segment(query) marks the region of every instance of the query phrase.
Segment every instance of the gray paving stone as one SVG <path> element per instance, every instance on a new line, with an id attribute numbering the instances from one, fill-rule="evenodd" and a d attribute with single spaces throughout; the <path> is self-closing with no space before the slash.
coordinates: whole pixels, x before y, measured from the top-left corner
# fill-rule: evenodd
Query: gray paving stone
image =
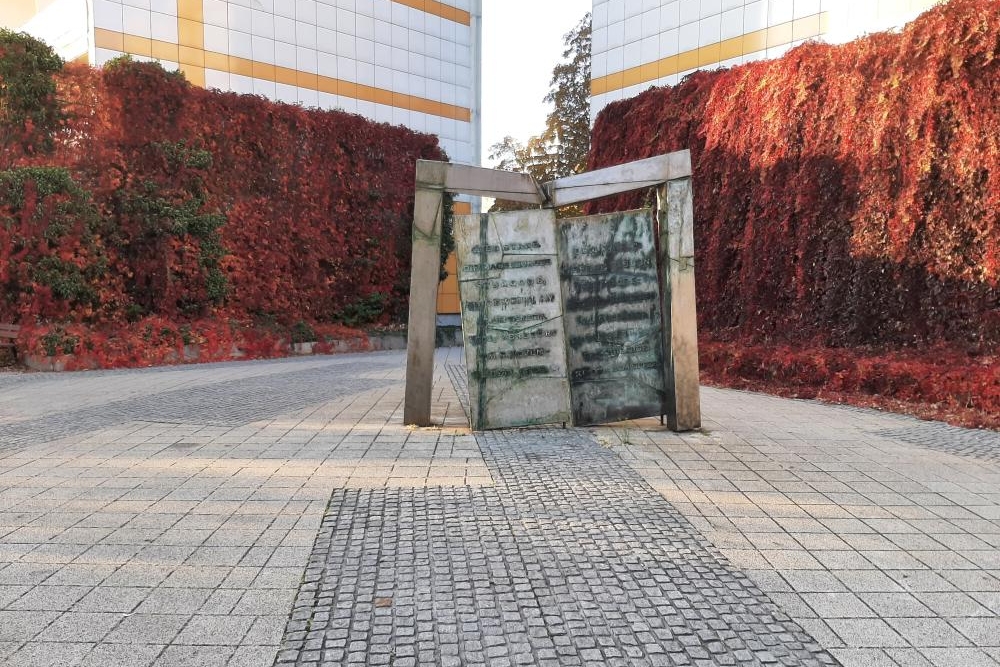
<path id="1" fill-rule="evenodd" d="M 0 642 L 9 642 L 22 643 L 31 639 L 58 617 L 58 613 L 46 611 L 0 611 Z"/>
<path id="2" fill-rule="evenodd" d="M 518 432 L 492 432 L 476 436 L 494 481 L 494 488 L 452 487 L 334 492 L 288 625 L 278 664 L 380 664 L 389 657 L 414 658 L 406 639 L 415 608 L 418 663 L 423 652 L 435 655 L 435 664 L 536 664 L 550 658 L 561 664 L 656 664 L 654 656 L 663 664 L 738 664 L 735 652 L 750 649 L 742 664 L 835 665 L 834 659 L 740 572 L 731 568 L 682 516 L 612 454 L 581 432 L 537 429 Z M 387 624 L 384 644 L 347 640 L 345 650 L 321 656 L 301 643 L 302 629 L 319 632 L 327 646 L 343 645 L 345 623 L 365 638 L 382 619 Z M 529 630 L 535 618 L 554 643 L 532 643 Z M 639 636 L 647 629 L 659 629 L 667 643 L 679 638 L 672 651 L 662 652 L 664 638 Z M 341 621 L 336 612 L 341 606 L 352 615 Z M 467 619 L 460 632 L 457 620 Z"/>
<path id="3" fill-rule="evenodd" d="M 148 667 L 154 664 L 157 657 L 162 653 L 164 646 L 129 644 L 97 644 L 83 659 L 80 663 L 80 667 Z"/>
<path id="4" fill-rule="evenodd" d="M 305 369 L 295 367 L 294 360 L 283 362 L 290 369 L 285 373 L 260 375 L 160 392 L 151 395 L 103 403 L 97 406 L 66 410 L 35 419 L 0 424 L 0 449 L 12 449 L 47 440 L 94 431 L 113 425 L 133 421 L 202 425 L 237 426 L 279 415 L 302 406 L 387 386 L 391 381 L 364 377 L 374 371 L 394 368 L 398 362 L 390 355 L 372 355 L 368 358 L 353 356 L 353 363 L 343 365 L 343 377 L 337 382 L 331 382 L 328 367 Z M 138 371 L 103 371 L 89 374 L 90 378 L 127 376 Z M 178 441 L 174 446 L 179 449 L 194 449 L 204 445 L 196 439 Z M 32 382 L 32 378 L 13 380 L 3 377 L 0 382 L 23 385 Z M 147 374 L 172 372 L 175 368 L 145 369 Z M 236 370 L 237 365 L 225 370 Z"/>
<path id="5" fill-rule="evenodd" d="M 888 625 L 883 619 L 855 619 L 831 619 L 826 622 L 830 627 L 844 642 L 847 646 L 860 648 L 877 647 L 901 647 L 908 646 L 907 641 Z"/>
<path id="6" fill-rule="evenodd" d="M 19 598 L 4 605 L 7 610 L 41 611 L 61 611 L 69 608 L 93 589 L 89 587 L 65 586 L 43 586 L 35 587 L 26 592 Z"/>
<path id="7" fill-rule="evenodd" d="M 6 667 L 73 667 L 79 664 L 93 647 L 93 644 L 66 642 L 38 642 L 25 645 L 7 657 L 4 663 Z"/>
<path id="8" fill-rule="evenodd" d="M 122 620 L 123 615 L 114 613 L 76 612 L 71 611 L 62 614 L 37 635 L 36 640 L 44 642 L 82 642 L 96 643 L 101 641 Z"/>
<path id="9" fill-rule="evenodd" d="M 899 667 L 899 665 L 885 650 L 879 649 L 836 649 L 831 651 L 844 667 Z M 905 663 L 909 666 L 913 663 Z"/>
<path id="10" fill-rule="evenodd" d="M 994 431 L 965 429 L 938 423 L 914 423 L 900 427 L 880 430 L 880 436 L 915 444 L 928 448 L 994 462 L 1000 462 L 1000 434 Z"/>
<path id="11" fill-rule="evenodd" d="M 988 652 L 981 649 L 963 648 L 950 648 L 946 649 L 936 648 L 929 648 L 922 651 L 923 656 L 927 659 L 929 663 L 938 667 L 996 667 L 998 663 Z"/>
<path id="12" fill-rule="evenodd" d="M 921 595 L 920 601 L 938 615 L 944 617 L 969 617 L 992 616 L 996 614 L 974 599 L 972 595 L 959 592 L 945 592 L 943 593 L 928 593 Z"/>
<path id="13" fill-rule="evenodd" d="M 125 617 L 117 627 L 103 639 L 106 643 L 138 644 L 169 644 L 180 632 L 189 619 L 189 615 L 159 614 L 145 614 L 137 613 Z"/>
<path id="14" fill-rule="evenodd" d="M 820 618 L 850 618 L 875 617 L 876 615 L 858 596 L 852 593 L 808 593 L 802 595 L 803 601 L 811 607 Z M 785 609 L 792 613 L 786 605 Z"/>
<path id="15" fill-rule="evenodd" d="M 969 641 L 947 622 L 940 618 L 890 618 L 886 621 L 913 646 L 921 648 L 926 647 L 961 647 L 970 645 Z"/>
<path id="16" fill-rule="evenodd" d="M 993 616 L 985 618 L 961 618 L 952 620 L 952 624 L 965 636 L 972 640 L 976 645 L 986 647 L 1000 647 L 1000 617 Z"/>
<path id="17" fill-rule="evenodd" d="M 228 645 L 237 646 L 241 643 L 254 621 L 254 617 L 238 616 L 217 616 L 201 614 L 191 618 L 180 633 L 172 642 L 176 645 Z"/>
<path id="18" fill-rule="evenodd" d="M 236 649 L 229 661 L 226 667 L 270 667 L 275 662 L 278 646 L 242 646 Z"/>
<path id="19" fill-rule="evenodd" d="M 171 645 L 166 647 L 158 657 L 155 664 L 161 667 L 226 667 L 235 652 L 233 647 L 215 646 L 193 646 Z"/>
<path id="20" fill-rule="evenodd" d="M 966 431 L 882 413 L 705 388 L 706 431 L 676 436 L 651 422 L 592 429 L 600 448 L 583 432 L 524 431 L 484 445 L 454 429 L 461 392 L 439 382 L 435 416 L 446 428 L 407 430 L 400 425 L 401 353 L 58 375 L 0 375 L 0 664 L 51 664 L 272 664 L 283 641 L 286 659 L 304 664 L 634 665 L 802 663 L 796 646 L 815 639 L 847 664 L 1000 665 L 995 619 L 1000 613 L 1000 485 L 996 434 Z M 377 499 L 398 501 L 385 515 L 356 527 L 360 558 L 347 562 L 335 583 L 326 575 L 329 555 L 312 548 L 332 490 L 361 498 L 359 517 L 376 514 Z M 892 633 L 866 628 L 868 638 L 886 645 L 853 648 L 833 630 L 839 622 L 871 621 L 885 619 Z M 102 642 L 45 642 L 35 635 L 96 637 L 103 628 L 71 620 L 130 614 Z M 367 549 L 375 534 L 396 547 L 383 555 Z M 243 642 L 216 646 L 176 643 L 187 626 L 186 641 Z M 485 507 L 486 521 L 461 527 Z M 789 615 L 807 637 L 788 632 Z M 458 380 L 460 366 L 437 368 Z M 225 619 L 212 637 L 210 616 Z"/>

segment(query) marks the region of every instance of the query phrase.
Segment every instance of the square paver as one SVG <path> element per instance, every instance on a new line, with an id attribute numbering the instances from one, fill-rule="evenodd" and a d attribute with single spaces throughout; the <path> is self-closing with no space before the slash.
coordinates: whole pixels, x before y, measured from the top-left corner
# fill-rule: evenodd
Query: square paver
<path id="1" fill-rule="evenodd" d="M 877 570 L 844 570 L 832 572 L 844 585 L 847 589 L 857 593 L 884 592 L 895 592 L 905 590 L 902 586 L 885 573 Z"/>
<path id="2" fill-rule="evenodd" d="M 918 647 L 960 647 L 969 645 L 969 641 L 947 622 L 939 618 L 889 618 L 885 620 L 913 646 Z"/>
<path id="3" fill-rule="evenodd" d="M 995 667 L 997 661 L 986 652 L 980 649 L 970 648 L 930 648 L 922 650 L 922 654 L 935 667 Z"/>
<path id="4" fill-rule="evenodd" d="M 190 618 L 190 615 L 137 613 L 125 617 L 120 623 L 103 641 L 110 643 L 143 644 L 159 644 L 166 645 L 173 641 Z"/>
<path id="5" fill-rule="evenodd" d="M 34 637 L 43 630 L 59 616 L 59 612 L 45 611 L 0 611 L 0 642 L 12 642 L 19 643 L 28 641 Z"/>
<path id="6" fill-rule="evenodd" d="M 101 641 L 123 618 L 122 614 L 91 612 L 64 612 L 37 635 L 38 641 L 59 642 L 83 642 L 96 643 Z"/>
<path id="7" fill-rule="evenodd" d="M 41 585 L 30 589 L 17 600 L 9 604 L 6 608 L 12 610 L 39 611 L 61 611 L 71 608 L 79 599 L 84 597 L 92 588 L 84 586 L 53 586 Z"/>
<path id="8" fill-rule="evenodd" d="M 920 596 L 920 602 L 942 617 L 965 617 L 992 616 L 996 614 L 968 594 L 959 592 L 944 592 L 942 593 L 925 593 Z"/>
<path id="9" fill-rule="evenodd" d="M 803 599 L 815 612 L 821 618 L 827 619 L 838 618 L 854 618 L 875 617 L 875 613 L 855 594 L 847 592 L 840 593 L 813 593 L 803 594 Z"/>
<path id="10" fill-rule="evenodd" d="M 157 658 L 162 652 L 165 646 L 132 644 L 112 644 L 102 643 L 93 647 L 80 664 L 80 667 L 148 667 L 154 664 Z"/>
<path id="11" fill-rule="evenodd" d="M 968 618 L 952 619 L 951 622 L 962 634 L 970 639 L 974 645 L 981 647 L 1000 647 L 1000 617 L 993 616 L 981 618 Z"/>
<path id="12" fill-rule="evenodd" d="M 72 667 L 79 664 L 93 647 L 93 644 L 83 643 L 61 642 L 33 642 L 23 646 L 8 657 L 4 663 L 10 667 Z"/>
<path id="13" fill-rule="evenodd" d="M 137 610 L 141 613 L 154 614 L 166 614 L 191 615 L 200 610 L 214 591 L 209 588 L 157 588 L 148 591 Z"/>
<path id="14" fill-rule="evenodd" d="M 165 648 L 157 660 L 157 664 L 166 667 L 228 667 L 228 663 L 234 652 L 234 648 L 227 646 L 192 646 L 172 645 Z"/>
<path id="15" fill-rule="evenodd" d="M 178 637 L 174 639 L 174 644 L 213 645 L 239 645 L 253 623 L 254 617 L 234 616 L 213 616 L 201 614 L 193 616 Z"/>
<path id="16" fill-rule="evenodd" d="M 867 605 L 875 611 L 878 616 L 883 618 L 892 617 L 901 617 L 910 618 L 935 616 L 934 612 L 921 602 L 921 600 L 916 594 L 898 592 L 896 593 L 863 593 L 859 595 Z"/>

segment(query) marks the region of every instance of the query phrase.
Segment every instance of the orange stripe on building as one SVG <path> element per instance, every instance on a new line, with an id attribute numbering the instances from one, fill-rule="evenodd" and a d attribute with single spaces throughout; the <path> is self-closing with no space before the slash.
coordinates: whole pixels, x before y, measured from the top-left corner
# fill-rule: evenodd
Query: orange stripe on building
<path id="1" fill-rule="evenodd" d="M 439 284 L 437 303 L 437 313 L 442 314 L 460 314 L 459 284 L 457 278 L 458 269 L 456 256 L 453 252 L 447 259 L 445 265 L 445 270 L 449 275 Z M 472 207 L 469 202 L 455 201 L 452 210 L 454 215 L 468 215 L 472 213 Z"/>
<path id="2" fill-rule="evenodd" d="M 201 87 L 205 87 L 204 36 L 204 15 L 203 0 L 177 0 L 177 24 L 178 34 L 177 57 L 172 59 L 162 58 L 166 60 L 173 60 L 178 62 L 180 69 L 191 83 Z"/>
<path id="3" fill-rule="evenodd" d="M 591 83 L 591 94 L 598 95 L 645 83 L 686 71 L 716 64 L 723 61 L 801 40 L 820 36 L 828 32 L 828 11 L 791 21 L 663 58 L 659 60 L 593 79 Z"/>
<path id="4" fill-rule="evenodd" d="M 205 69 L 210 69 L 303 88 L 354 99 L 381 104 L 470 123 L 473 113 L 467 108 L 347 81 L 205 50 L 196 46 L 166 42 L 133 36 L 102 29 L 95 29 L 95 41 L 97 47 L 178 62 L 182 71 L 191 83 L 205 87 Z"/>
<path id="5" fill-rule="evenodd" d="M 393 2 L 413 8 L 458 23 L 465 25 L 471 25 L 471 16 L 469 12 L 444 3 L 433 0 L 393 0 Z"/>

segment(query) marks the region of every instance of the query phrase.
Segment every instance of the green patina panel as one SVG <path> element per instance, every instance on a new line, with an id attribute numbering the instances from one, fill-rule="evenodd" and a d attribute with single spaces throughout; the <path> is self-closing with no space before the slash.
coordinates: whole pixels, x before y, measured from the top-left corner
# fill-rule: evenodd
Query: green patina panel
<path id="1" fill-rule="evenodd" d="M 472 425 L 475 430 L 568 422 L 570 418 L 565 342 L 556 248 L 554 211 L 549 210 L 528 210 L 507 213 L 456 217 L 455 232 L 463 329 L 469 384 Z"/>
<path id="2" fill-rule="evenodd" d="M 650 209 L 560 221 L 558 229 L 558 258 L 563 296 L 573 419 L 576 425 L 598 424 L 662 414 L 664 397 L 664 365 L 661 304 L 656 256 L 654 215 Z"/>

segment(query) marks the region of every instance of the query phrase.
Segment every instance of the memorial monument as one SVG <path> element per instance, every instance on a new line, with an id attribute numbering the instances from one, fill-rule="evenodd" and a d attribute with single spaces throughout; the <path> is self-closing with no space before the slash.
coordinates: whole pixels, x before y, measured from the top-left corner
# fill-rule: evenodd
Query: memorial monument
<path id="1" fill-rule="evenodd" d="M 429 425 L 437 280 L 443 191 L 500 197 L 542 207 L 520 211 L 455 217 L 455 233 L 473 429 L 567 423 L 587 425 L 660 415 L 674 431 L 700 428 L 700 413 L 693 252 L 693 211 L 689 152 L 684 151 L 562 179 L 541 186 L 527 175 L 427 161 L 418 162 L 414 226 L 405 418 L 407 424 Z M 641 188 L 656 188 L 657 208 L 557 221 L 556 207 Z"/>

